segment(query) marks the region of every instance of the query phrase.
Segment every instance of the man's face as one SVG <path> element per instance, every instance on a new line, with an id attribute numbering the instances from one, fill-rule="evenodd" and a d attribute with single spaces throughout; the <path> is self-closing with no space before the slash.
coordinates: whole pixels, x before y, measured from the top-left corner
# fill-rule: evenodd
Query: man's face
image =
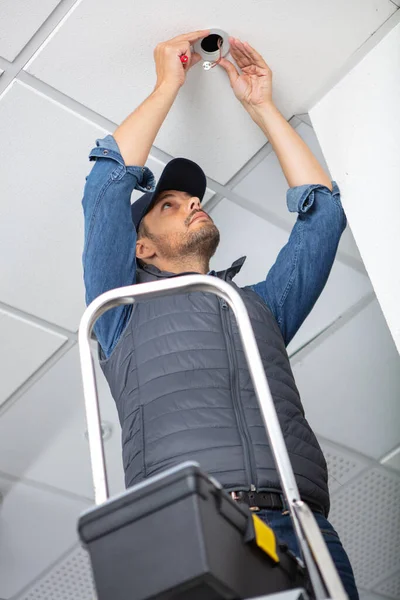
<path id="1" fill-rule="evenodd" d="M 199 198 L 192 196 L 188 193 L 175 190 L 166 190 L 159 194 L 155 204 L 145 217 L 145 224 L 157 249 L 158 255 L 164 258 L 174 260 L 180 257 L 191 255 L 209 259 L 213 256 L 218 246 L 220 234 L 212 219 L 202 210 Z"/>

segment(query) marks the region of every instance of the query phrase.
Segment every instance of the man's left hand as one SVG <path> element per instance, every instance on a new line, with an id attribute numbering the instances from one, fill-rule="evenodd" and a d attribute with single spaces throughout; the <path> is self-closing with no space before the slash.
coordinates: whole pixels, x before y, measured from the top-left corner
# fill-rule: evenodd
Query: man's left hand
<path id="1" fill-rule="evenodd" d="M 225 69 L 229 77 L 231 85 L 236 97 L 250 113 L 253 110 L 272 103 L 272 71 L 259 53 L 246 42 L 242 42 L 235 38 L 229 37 L 230 49 L 230 53 L 242 71 L 240 75 L 232 62 L 223 57 L 218 64 Z"/>

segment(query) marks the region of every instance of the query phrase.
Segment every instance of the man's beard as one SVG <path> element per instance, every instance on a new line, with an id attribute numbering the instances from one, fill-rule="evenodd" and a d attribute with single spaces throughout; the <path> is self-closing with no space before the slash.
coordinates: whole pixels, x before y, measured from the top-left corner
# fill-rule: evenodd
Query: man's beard
<path id="1" fill-rule="evenodd" d="M 203 226 L 192 231 L 189 230 L 184 233 L 162 234 L 153 238 L 157 245 L 158 250 L 163 257 L 170 260 L 184 259 L 190 257 L 188 256 L 199 258 L 208 262 L 215 253 L 220 241 L 220 234 L 218 229 L 211 220 L 203 224 Z"/>

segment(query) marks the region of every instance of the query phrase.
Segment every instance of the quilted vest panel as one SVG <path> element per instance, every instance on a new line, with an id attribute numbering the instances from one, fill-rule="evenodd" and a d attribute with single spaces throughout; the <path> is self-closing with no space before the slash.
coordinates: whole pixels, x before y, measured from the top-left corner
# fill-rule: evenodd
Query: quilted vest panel
<path id="1" fill-rule="evenodd" d="M 110 357 L 99 361 L 116 404 L 122 429 L 123 462 L 127 487 L 186 460 L 195 460 L 228 491 L 250 490 L 251 484 L 259 491 L 280 490 L 280 485 L 243 350 L 235 317 L 224 301 L 211 293 L 194 292 L 135 303 L 126 326 Z M 251 321 L 301 496 L 305 500 L 318 504 L 327 516 L 329 512 L 329 502 L 327 466 L 319 444 L 306 419 L 281 333 L 274 316 L 259 296 L 248 287 L 239 288 L 231 279 L 239 270 L 245 259 L 240 259 L 230 268 L 216 275 L 234 286 L 244 301 Z M 137 282 L 153 281 L 177 275 L 160 271 L 154 267 L 145 266 L 137 268 Z"/>

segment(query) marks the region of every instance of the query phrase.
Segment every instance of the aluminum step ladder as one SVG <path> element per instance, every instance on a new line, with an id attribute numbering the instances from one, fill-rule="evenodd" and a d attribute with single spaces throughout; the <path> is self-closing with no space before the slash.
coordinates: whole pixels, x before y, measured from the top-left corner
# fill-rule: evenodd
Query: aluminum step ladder
<path id="1" fill-rule="evenodd" d="M 249 317 L 244 303 L 238 292 L 226 282 L 208 275 L 185 275 L 161 281 L 139 284 L 117 288 L 104 293 L 96 298 L 86 309 L 81 319 L 79 330 L 79 347 L 94 490 L 96 507 L 89 510 L 94 514 L 111 501 L 109 495 L 98 399 L 93 358 L 90 346 L 90 339 L 94 324 L 99 317 L 108 310 L 122 304 L 133 304 L 137 301 L 141 302 L 163 296 L 193 292 L 213 293 L 227 302 L 235 315 L 245 355 L 279 477 L 298 543 L 301 555 L 300 563 L 303 565 L 311 583 L 311 597 L 317 599 L 347 600 L 347 596 L 329 552 L 313 514 L 305 502 L 301 500 L 285 443 Z M 308 596 L 302 589 L 291 590 L 259 597 L 253 600 L 294 600 Z M 135 591 L 131 589 L 126 592 L 126 599 L 136 600 Z M 114 598 L 106 598 L 100 594 L 100 600 L 114 600 Z M 96 580 L 96 569 L 92 559 L 93 572 Z M 130 488 L 124 494 L 128 494 L 135 489 Z M 178 597 L 185 598 L 185 594 Z"/>

